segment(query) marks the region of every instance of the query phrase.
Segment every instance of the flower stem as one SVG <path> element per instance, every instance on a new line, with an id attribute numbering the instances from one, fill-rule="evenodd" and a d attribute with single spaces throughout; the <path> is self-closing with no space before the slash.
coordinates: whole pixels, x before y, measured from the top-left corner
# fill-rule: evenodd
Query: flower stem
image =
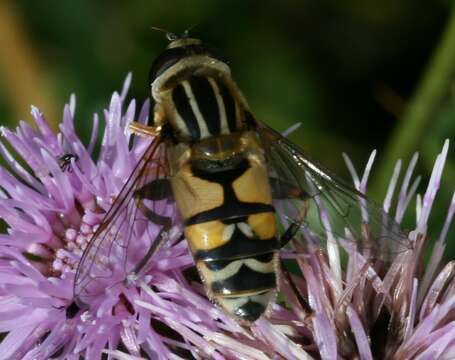
<path id="1" fill-rule="evenodd" d="M 408 105 L 406 110 L 390 139 L 387 148 L 384 159 L 380 165 L 376 181 L 373 185 L 373 190 L 375 194 L 382 193 L 393 170 L 393 166 L 398 158 L 409 158 L 414 151 L 419 148 L 432 126 L 433 126 L 442 102 L 448 94 L 453 83 L 455 71 L 455 10 L 452 10 L 450 17 L 438 46 L 435 51 L 425 72 L 422 79 Z"/>

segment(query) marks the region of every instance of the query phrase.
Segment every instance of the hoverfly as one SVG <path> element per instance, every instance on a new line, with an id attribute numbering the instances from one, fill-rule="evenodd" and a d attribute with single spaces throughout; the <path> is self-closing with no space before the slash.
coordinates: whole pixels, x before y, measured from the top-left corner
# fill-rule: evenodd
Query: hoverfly
<path id="1" fill-rule="evenodd" d="M 254 117 L 243 95 L 232 78 L 229 66 L 198 39 L 185 36 L 171 38 L 169 45 L 154 62 L 150 70 L 151 110 L 148 124 L 132 123 L 129 128 L 133 133 L 150 138 L 150 144 L 91 240 L 82 257 L 75 277 L 74 290 L 76 302 L 83 304 L 104 289 L 116 272 L 116 263 L 123 261 L 122 269 L 127 273 L 140 273 L 174 228 L 185 236 L 209 298 L 241 323 L 249 324 L 268 312 L 279 288 L 280 270 L 279 250 L 293 238 L 305 240 L 305 234 L 320 235 L 321 243 L 329 233 L 334 240 L 340 237 L 353 242 L 359 250 L 381 259 L 389 259 L 398 252 L 409 249 L 411 245 L 396 223 L 377 206 L 357 191 L 336 178 L 323 168 L 310 160 L 299 147 Z M 139 253 L 134 248 L 136 243 L 147 244 L 148 251 Z"/>

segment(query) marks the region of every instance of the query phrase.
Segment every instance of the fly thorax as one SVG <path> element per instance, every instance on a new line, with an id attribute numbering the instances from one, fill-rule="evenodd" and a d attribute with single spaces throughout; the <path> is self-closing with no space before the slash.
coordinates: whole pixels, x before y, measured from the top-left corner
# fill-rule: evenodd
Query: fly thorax
<path id="1" fill-rule="evenodd" d="M 163 104 L 166 110 L 167 118 L 175 132 L 177 139 L 188 142 L 195 142 L 215 136 L 230 134 L 242 130 L 244 126 L 245 113 L 244 109 L 245 105 L 241 104 L 239 96 L 235 93 L 235 89 L 222 78 L 216 76 L 196 75 L 193 74 L 182 79 L 169 90 Z"/>

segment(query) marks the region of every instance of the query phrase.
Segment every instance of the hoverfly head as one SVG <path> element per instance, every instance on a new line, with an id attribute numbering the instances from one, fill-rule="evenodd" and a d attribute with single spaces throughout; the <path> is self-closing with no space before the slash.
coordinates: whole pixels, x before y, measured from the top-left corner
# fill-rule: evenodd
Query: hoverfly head
<path id="1" fill-rule="evenodd" d="M 149 84 L 152 84 L 154 80 L 164 73 L 167 70 L 181 61 L 196 56 L 206 56 L 219 62 L 226 63 L 226 61 L 213 50 L 208 47 L 199 39 L 189 36 L 190 29 L 185 30 L 181 36 L 160 28 L 153 27 L 152 29 L 165 33 L 169 43 L 165 50 L 154 60 L 150 69 L 149 78 Z"/>

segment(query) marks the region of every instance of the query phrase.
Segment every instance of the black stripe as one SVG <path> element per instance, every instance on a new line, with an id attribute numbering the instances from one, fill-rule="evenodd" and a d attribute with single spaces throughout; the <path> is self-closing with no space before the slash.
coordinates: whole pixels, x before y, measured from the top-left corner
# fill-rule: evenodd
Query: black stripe
<path id="1" fill-rule="evenodd" d="M 208 269 L 212 271 L 219 271 L 223 269 L 227 266 L 233 261 L 235 261 L 236 260 L 232 260 L 220 259 L 222 260 L 217 260 L 205 261 L 205 264 Z M 260 262 L 264 263 L 268 263 L 272 260 L 275 253 L 276 252 L 272 251 L 264 254 L 257 255 L 249 257 L 247 258 L 253 258 Z M 243 258 L 239 258 L 238 260 L 242 259 Z"/>
<path id="2" fill-rule="evenodd" d="M 195 114 L 194 113 L 189 102 L 189 99 L 182 84 L 179 84 L 173 89 L 172 94 L 172 98 L 176 109 L 179 114 L 183 120 L 190 134 L 191 140 L 196 140 L 200 139 L 200 131 Z"/>
<path id="3" fill-rule="evenodd" d="M 191 77 L 189 81 L 194 95 L 200 111 L 209 131 L 211 135 L 219 135 L 221 126 L 220 121 L 220 112 L 214 91 L 210 83 L 206 77 L 195 76 Z"/>
<path id="4" fill-rule="evenodd" d="M 231 93 L 228 89 L 225 84 L 221 82 L 217 82 L 223 102 L 225 108 L 227 121 L 230 132 L 233 132 L 237 130 L 236 113 L 236 106 L 235 101 Z"/>
<path id="5" fill-rule="evenodd" d="M 249 300 L 248 302 L 241 306 L 237 308 L 234 312 L 235 315 L 240 318 L 247 321 L 253 322 L 256 320 L 265 312 L 266 308 L 264 305 L 258 302 Z"/>
<path id="6" fill-rule="evenodd" d="M 192 167 L 192 171 L 193 175 L 202 179 L 222 185 L 224 198 L 223 204 L 210 210 L 205 211 L 194 215 L 184 221 L 185 226 L 192 225 L 214 220 L 242 217 L 257 213 L 268 212 L 274 212 L 273 206 L 269 204 L 248 202 L 241 202 L 236 196 L 231 184 L 249 169 L 250 165 L 248 159 L 240 158 L 235 161 L 232 158 L 227 160 L 224 164 L 219 162 L 215 162 L 211 165 L 206 162 L 203 167 L 198 162 L 193 162 Z"/>
<path id="7" fill-rule="evenodd" d="M 221 184 L 223 186 L 231 185 L 234 181 L 245 173 L 250 167 L 249 159 L 241 155 L 221 160 L 191 160 L 191 168 L 193 175 L 207 181 Z"/>
<path id="8" fill-rule="evenodd" d="M 260 290 L 265 289 L 272 289 L 276 288 L 276 277 L 274 272 L 265 273 L 254 271 L 244 264 L 243 264 L 237 273 L 226 279 L 213 282 L 210 286 L 214 294 L 234 294 L 239 292 Z"/>
<path id="9" fill-rule="evenodd" d="M 246 125 L 247 129 L 257 129 L 257 123 L 254 117 L 251 112 L 247 111 L 244 111 L 244 122 Z"/>
<path id="10" fill-rule="evenodd" d="M 234 218 L 237 216 L 241 217 L 259 213 L 270 212 L 276 212 L 272 205 L 260 203 L 250 203 L 235 201 L 228 201 L 228 199 L 232 199 L 234 192 L 231 190 L 230 194 L 225 191 L 225 202 L 220 206 L 194 215 L 184 221 L 184 225 L 188 226 L 225 218 Z"/>
<path id="11" fill-rule="evenodd" d="M 210 250 L 200 250 L 195 252 L 194 256 L 196 260 L 213 261 L 221 259 L 225 259 L 228 260 L 237 258 L 269 253 L 279 249 L 279 240 L 275 237 L 266 240 L 262 240 L 257 237 L 249 238 L 237 228 L 236 228 L 229 241 L 221 246 Z"/>
<path id="12" fill-rule="evenodd" d="M 221 220 L 223 223 L 229 225 L 229 224 L 233 224 L 241 222 L 247 223 L 248 217 L 249 216 L 237 216 L 239 217 L 226 218 Z"/>

